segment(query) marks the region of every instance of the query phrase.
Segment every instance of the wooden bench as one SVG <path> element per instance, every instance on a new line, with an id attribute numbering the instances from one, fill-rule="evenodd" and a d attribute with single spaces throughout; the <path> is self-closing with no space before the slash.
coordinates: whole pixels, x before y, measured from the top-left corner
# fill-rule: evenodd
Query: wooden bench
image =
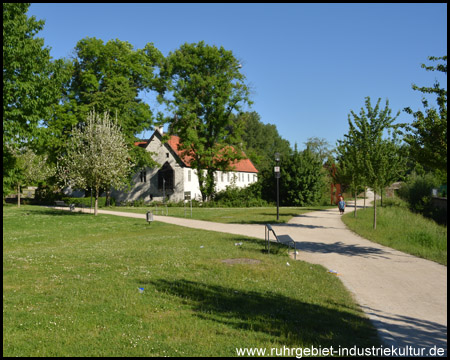
<path id="1" fill-rule="evenodd" d="M 67 205 L 64 201 L 60 201 L 56 200 L 55 203 L 56 207 L 69 207 L 71 212 L 75 210 L 75 204 L 73 204 Z"/>
<path id="2" fill-rule="evenodd" d="M 291 244 L 294 250 L 294 257 L 296 261 L 296 242 L 288 235 L 277 235 L 274 230 L 270 224 L 266 224 L 265 227 L 265 233 L 266 247 L 269 254 L 270 252 L 270 232 L 272 232 L 276 240 L 276 242 L 281 244 L 286 245 L 290 248 Z"/>
<path id="3" fill-rule="evenodd" d="M 56 208 L 57 207 L 67 207 L 68 205 L 63 201 L 57 201 L 59 200 L 55 201 Z"/>

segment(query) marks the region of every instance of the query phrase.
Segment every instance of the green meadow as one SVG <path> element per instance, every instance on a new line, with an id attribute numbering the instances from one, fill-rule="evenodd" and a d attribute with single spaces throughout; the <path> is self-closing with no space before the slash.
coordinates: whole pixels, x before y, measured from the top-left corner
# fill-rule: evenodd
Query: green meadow
<path id="1" fill-rule="evenodd" d="M 432 220 L 426 218 L 419 214 L 414 213 L 408 210 L 406 203 L 397 198 L 394 200 L 385 200 L 383 208 L 377 201 L 377 226 L 374 231 L 373 226 L 374 209 L 371 207 L 357 211 L 356 219 L 352 211 L 348 211 L 342 218 L 343 222 L 353 231 L 363 237 L 374 242 L 381 244 L 412 255 L 434 261 L 447 266 L 447 227 L 439 225 Z"/>
<path id="2" fill-rule="evenodd" d="M 236 356 L 236 348 L 309 347 L 352 347 L 380 346 L 375 329 L 338 278 L 328 273 L 324 267 L 289 259 L 286 247 L 271 246 L 271 255 L 264 253 L 264 241 L 240 236 L 191 229 L 155 222 L 149 225 L 143 220 L 105 215 L 95 216 L 32 206 L 3 206 L 3 356 Z"/>

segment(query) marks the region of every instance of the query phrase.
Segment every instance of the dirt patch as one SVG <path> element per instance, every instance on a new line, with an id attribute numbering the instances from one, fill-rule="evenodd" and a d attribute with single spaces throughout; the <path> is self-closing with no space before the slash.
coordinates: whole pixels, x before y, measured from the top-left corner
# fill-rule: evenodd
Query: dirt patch
<path id="1" fill-rule="evenodd" d="M 258 264 L 262 262 L 260 260 L 245 258 L 238 258 L 234 259 L 225 259 L 221 262 L 232 265 L 237 264 Z"/>

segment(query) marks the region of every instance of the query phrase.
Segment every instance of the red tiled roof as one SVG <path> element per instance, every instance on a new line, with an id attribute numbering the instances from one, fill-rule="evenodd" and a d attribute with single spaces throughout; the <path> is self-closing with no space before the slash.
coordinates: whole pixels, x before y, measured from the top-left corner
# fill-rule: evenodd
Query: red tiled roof
<path id="1" fill-rule="evenodd" d="M 179 157 L 187 167 L 190 167 L 190 163 L 193 158 L 191 155 L 184 155 L 183 157 L 184 150 L 179 150 L 180 139 L 178 136 L 172 135 L 167 142 L 172 149 Z M 253 164 L 250 159 L 246 158 L 241 160 L 233 162 L 232 167 L 234 171 L 254 173 L 258 173 L 258 171 Z M 146 147 L 149 141 L 138 141 L 134 143 L 137 146 Z"/>
<path id="2" fill-rule="evenodd" d="M 180 139 L 178 136 L 172 135 L 168 141 L 169 146 L 174 150 L 186 166 L 190 167 L 190 163 L 192 159 L 191 155 L 183 155 L 184 150 L 179 150 L 178 148 L 180 143 Z M 255 173 L 258 173 L 258 171 L 253 164 L 250 159 L 246 158 L 241 160 L 235 161 L 231 165 L 234 171 Z M 246 156 L 245 154 L 244 152 L 244 156 Z"/>

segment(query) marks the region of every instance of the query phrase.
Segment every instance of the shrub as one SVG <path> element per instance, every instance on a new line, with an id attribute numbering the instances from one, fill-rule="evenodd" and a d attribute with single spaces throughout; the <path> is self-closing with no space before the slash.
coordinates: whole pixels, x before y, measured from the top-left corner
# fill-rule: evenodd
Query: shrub
<path id="1" fill-rule="evenodd" d="M 396 193 L 409 204 L 409 208 L 413 211 L 419 213 L 436 221 L 439 223 L 446 223 L 446 211 L 441 209 L 435 208 L 432 204 L 432 189 L 439 187 L 439 179 L 434 174 L 430 173 L 419 175 L 414 171 L 408 178 L 401 188 Z"/>
<path id="2" fill-rule="evenodd" d="M 204 204 L 204 206 L 213 207 L 259 207 L 268 206 L 269 204 L 267 201 L 262 199 L 261 194 L 262 185 L 258 182 L 250 185 L 244 188 L 239 188 L 235 186 L 228 186 L 226 189 L 215 194 L 214 199 Z"/>
<path id="3" fill-rule="evenodd" d="M 413 172 L 408 178 L 406 182 L 403 185 L 398 191 L 398 195 L 409 203 L 412 210 L 418 212 L 423 212 L 431 201 L 431 197 L 432 189 L 439 185 L 436 178 L 430 173 L 422 175 L 418 175 L 417 173 Z"/>
<path id="4" fill-rule="evenodd" d="M 86 207 L 90 207 L 91 205 L 91 197 L 78 198 L 70 197 L 62 197 L 61 201 L 62 200 L 67 204 L 75 204 L 76 206 L 80 206 L 82 205 Z M 106 206 L 106 197 L 99 197 L 98 200 L 98 207 L 101 208 Z M 111 196 L 110 201 L 111 205 L 115 205 L 115 199 Z M 95 198 L 92 198 L 92 206 L 94 207 Z"/>
<path id="5" fill-rule="evenodd" d="M 61 194 L 59 189 L 56 185 L 40 184 L 39 185 L 37 189 L 36 188 L 35 197 L 33 203 L 39 205 L 54 205 L 55 200 L 61 200 L 63 195 Z"/>

